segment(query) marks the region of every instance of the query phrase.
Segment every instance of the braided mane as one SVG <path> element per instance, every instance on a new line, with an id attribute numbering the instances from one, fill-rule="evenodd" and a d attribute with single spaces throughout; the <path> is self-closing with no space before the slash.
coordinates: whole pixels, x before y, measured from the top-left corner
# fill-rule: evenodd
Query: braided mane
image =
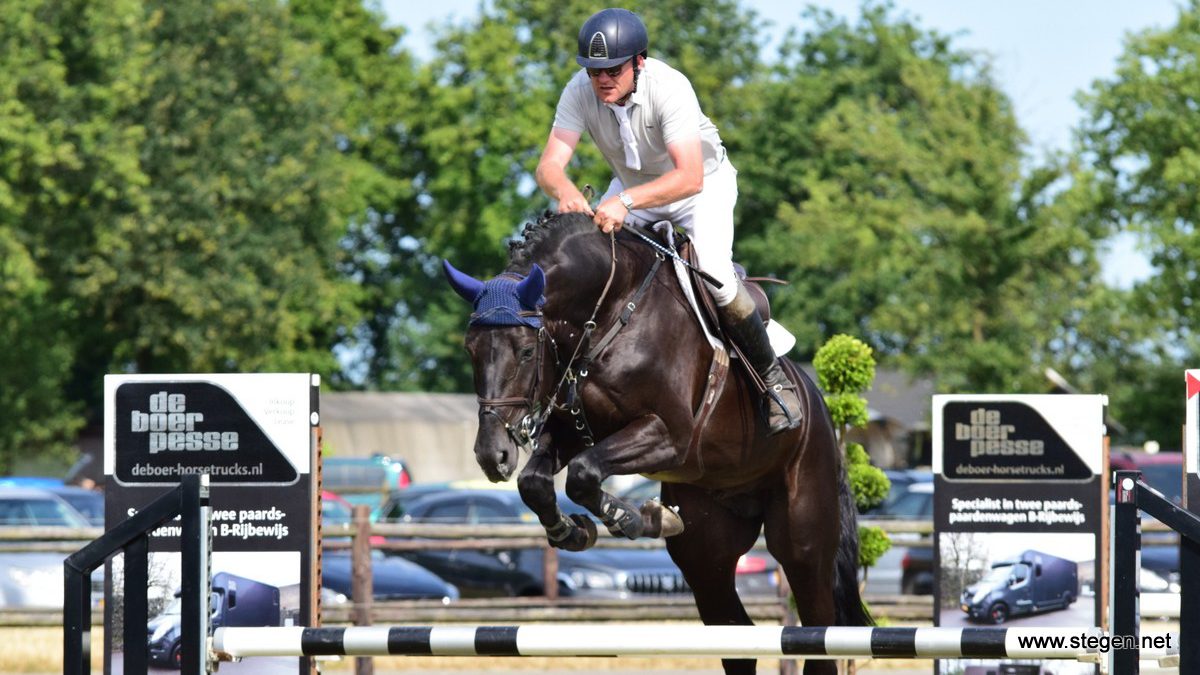
<path id="1" fill-rule="evenodd" d="M 555 214 L 545 210 L 535 223 L 526 223 L 522 233 L 522 238 L 509 241 L 509 265 L 505 272 L 527 273 L 534 262 L 550 251 L 557 249 L 565 239 L 576 234 L 595 231 L 595 226 L 591 218 L 582 213 Z"/>

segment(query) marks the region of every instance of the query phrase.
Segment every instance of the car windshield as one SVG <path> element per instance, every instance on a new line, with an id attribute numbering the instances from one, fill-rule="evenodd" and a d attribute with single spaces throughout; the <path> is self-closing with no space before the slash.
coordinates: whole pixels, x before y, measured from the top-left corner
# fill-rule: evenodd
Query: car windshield
<path id="1" fill-rule="evenodd" d="M 980 582 L 988 585 L 1005 583 L 1009 577 L 1013 569 L 1012 565 L 1001 565 L 992 568 L 984 577 Z"/>
<path id="2" fill-rule="evenodd" d="M 66 504 L 56 499 L 31 497 L 27 498 L 14 498 L 0 500 L 0 525 L 13 526 L 57 526 L 80 527 L 88 524 Z"/>
<path id="3" fill-rule="evenodd" d="M 878 515 L 896 518 L 908 518 L 917 519 L 927 517 L 931 514 L 932 494 L 926 491 L 910 489 L 880 508 Z"/>
<path id="4" fill-rule="evenodd" d="M 1164 464 L 1152 464 L 1139 467 L 1146 483 L 1163 494 L 1166 498 L 1177 504 L 1181 504 L 1182 480 L 1182 467 L 1178 465 Z"/>
<path id="5" fill-rule="evenodd" d="M 104 520 L 104 500 L 102 495 L 95 493 L 72 492 L 60 495 L 63 500 L 78 511 L 92 524 L 102 525 Z"/>

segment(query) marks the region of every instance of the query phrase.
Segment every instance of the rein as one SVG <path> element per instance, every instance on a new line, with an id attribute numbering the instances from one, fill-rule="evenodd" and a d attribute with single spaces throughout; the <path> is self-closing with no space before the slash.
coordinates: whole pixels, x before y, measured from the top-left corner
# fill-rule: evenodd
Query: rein
<path id="1" fill-rule="evenodd" d="M 610 274 L 605 286 L 593 309 L 591 317 L 585 322 L 583 332 L 562 375 L 551 396 L 546 412 L 556 409 L 564 411 L 574 417 L 574 427 L 580 434 L 585 447 L 593 447 L 594 438 L 580 402 L 579 387 L 582 380 L 588 376 L 591 362 L 601 354 L 629 322 L 641 299 L 648 290 L 652 281 L 665 258 L 661 253 L 656 252 L 654 262 L 637 290 L 625 306 L 618 318 L 595 346 L 591 345 L 592 337 L 597 327 L 595 320 L 611 287 L 616 267 L 615 232 L 610 232 Z M 557 398 L 564 384 L 568 385 L 565 403 L 557 405 Z"/>
<path id="2" fill-rule="evenodd" d="M 544 403 L 534 401 L 541 381 L 541 373 L 547 341 L 553 344 L 556 368 L 560 365 L 557 346 L 543 324 L 538 330 L 536 370 L 528 391 L 524 397 L 477 398 L 482 415 L 493 415 L 502 423 L 509 436 L 517 446 L 535 453 L 539 446 L 539 438 L 550 415 L 555 411 L 565 412 L 573 418 L 575 431 L 579 432 L 585 447 L 593 447 L 595 440 L 581 405 L 579 389 L 582 380 L 588 376 L 590 364 L 603 352 L 627 324 L 665 259 L 663 254 L 655 252 L 655 260 L 647 274 L 614 323 L 595 345 L 590 344 L 597 328 L 596 319 L 611 289 L 616 270 L 615 232 L 610 232 L 610 271 L 604 287 L 594 306 L 590 317 L 584 324 L 582 333 L 560 377 Z M 499 408 L 524 406 L 527 412 L 514 426 Z M 559 394 L 565 390 L 564 402 L 559 403 Z M 540 310 L 531 315 L 541 317 Z"/>

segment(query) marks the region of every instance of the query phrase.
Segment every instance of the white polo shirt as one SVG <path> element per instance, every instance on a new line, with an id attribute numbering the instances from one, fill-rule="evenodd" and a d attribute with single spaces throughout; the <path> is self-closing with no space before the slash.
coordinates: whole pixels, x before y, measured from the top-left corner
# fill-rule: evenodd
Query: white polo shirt
<path id="1" fill-rule="evenodd" d="M 581 69 L 566 85 L 558 103 L 553 127 L 589 134 L 623 185 L 634 186 L 649 182 L 673 169 L 674 165 L 666 150 L 668 143 L 698 135 L 701 141 L 705 175 L 710 174 L 720 166 L 725 157 L 725 151 L 716 127 L 702 112 L 690 81 L 681 73 L 659 60 L 647 57 L 637 82 L 637 89 L 626 102 L 633 144 L 623 141 L 616 113 L 596 97 L 586 70 Z"/>

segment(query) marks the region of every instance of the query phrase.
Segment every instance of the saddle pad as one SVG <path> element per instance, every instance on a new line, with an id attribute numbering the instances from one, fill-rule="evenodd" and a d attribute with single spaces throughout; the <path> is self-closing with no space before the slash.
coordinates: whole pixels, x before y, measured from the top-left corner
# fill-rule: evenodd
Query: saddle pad
<path id="1" fill-rule="evenodd" d="M 692 314 L 703 333 L 714 349 L 719 347 L 723 348 L 722 342 L 712 332 L 702 317 L 702 311 L 696 298 L 688 269 L 680 260 L 674 259 L 672 263 L 676 278 L 692 310 Z M 767 324 L 768 337 L 777 357 L 784 355 L 794 347 L 797 339 L 787 329 L 771 318 Z M 676 250 L 673 227 L 669 221 L 660 221 L 653 224 L 652 228 L 662 233 L 670 250 Z"/>

